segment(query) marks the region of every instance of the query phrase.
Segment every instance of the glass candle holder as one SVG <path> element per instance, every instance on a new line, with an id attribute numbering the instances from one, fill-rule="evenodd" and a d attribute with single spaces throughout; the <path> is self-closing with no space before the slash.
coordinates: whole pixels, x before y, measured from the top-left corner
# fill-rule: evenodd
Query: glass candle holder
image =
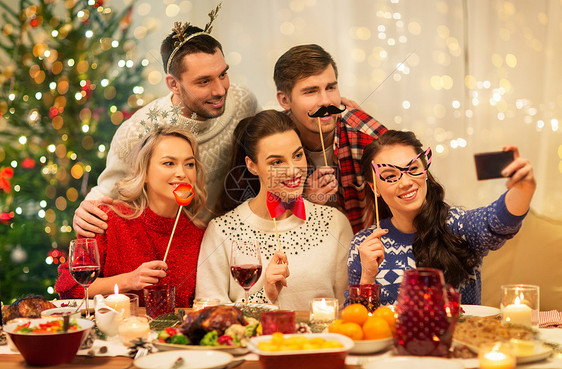
<path id="1" fill-rule="evenodd" d="M 522 284 L 514 285 L 501 285 L 501 307 L 502 323 L 507 324 L 523 325 L 534 328 L 538 328 L 539 323 L 540 295 L 540 291 L 539 286 Z"/>
<path id="2" fill-rule="evenodd" d="M 129 317 L 130 316 L 139 316 L 139 297 L 137 294 L 131 293 L 124 293 L 125 296 L 129 297 L 130 307 L 129 311 L 130 311 Z M 123 318 L 127 318 L 127 315 L 126 317 Z"/>
<path id="3" fill-rule="evenodd" d="M 150 334 L 150 328 L 149 323 L 147 317 L 137 316 L 133 316 L 122 320 L 119 324 L 118 331 L 119 337 L 122 343 L 126 346 L 131 346 L 133 341 L 140 338 L 144 339 L 146 342 L 149 338 Z"/>
<path id="4" fill-rule="evenodd" d="M 272 334 L 276 332 L 280 332 L 285 334 L 289 334 L 296 333 L 296 322 L 295 311 L 283 310 L 278 310 L 274 311 L 267 311 L 261 313 L 261 317 L 262 331 L 263 335 L 268 335 Z"/>
<path id="5" fill-rule="evenodd" d="M 161 315 L 171 313 L 175 311 L 175 287 L 167 284 L 150 285 L 143 289 L 145 302 L 146 312 L 151 318 L 156 318 Z"/>
<path id="6" fill-rule="evenodd" d="M 310 303 L 310 320 L 326 322 L 332 321 L 336 319 L 338 314 L 338 300 L 334 298 L 313 298 Z"/>
<path id="7" fill-rule="evenodd" d="M 377 284 L 360 284 L 356 285 L 351 285 L 349 288 L 349 299 L 351 304 L 358 303 L 364 305 L 368 309 L 369 313 L 374 312 L 380 305 L 380 290 L 381 286 Z"/>
<path id="8" fill-rule="evenodd" d="M 204 297 L 200 298 L 196 298 L 193 303 L 193 310 L 196 311 L 203 309 L 206 307 L 219 305 L 220 304 L 220 300 L 216 298 L 211 298 Z"/>
<path id="9" fill-rule="evenodd" d="M 479 357 L 478 355 L 480 369 L 514 369 L 516 366 L 516 357 L 512 346 L 506 342 L 496 342 L 494 343 L 484 344 L 479 349 Z"/>

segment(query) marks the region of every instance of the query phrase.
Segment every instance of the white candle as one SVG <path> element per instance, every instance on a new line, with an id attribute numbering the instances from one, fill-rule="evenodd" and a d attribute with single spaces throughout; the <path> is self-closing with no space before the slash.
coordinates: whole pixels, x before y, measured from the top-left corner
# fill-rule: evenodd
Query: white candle
<path id="1" fill-rule="evenodd" d="M 506 324 L 508 323 L 513 324 L 525 325 L 530 327 L 532 324 L 532 309 L 525 304 L 521 304 L 519 298 L 517 297 L 514 302 L 514 304 L 511 304 L 503 308 L 502 313 L 502 322 Z"/>
<path id="2" fill-rule="evenodd" d="M 147 317 L 131 317 L 124 320 L 119 324 L 118 331 L 121 342 L 126 346 L 130 346 L 133 340 L 141 338 L 148 340 L 150 333 L 150 328 Z"/>
<path id="3" fill-rule="evenodd" d="M 333 299 L 316 299 L 312 301 L 312 319 L 317 320 L 325 321 L 332 320 L 336 320 L 336 307 L 334 303 Z"/>
<path id="4" fill-rule="evenodd" d="M 119 289 L 116 283 L 114 289 L 115 294 L 109 295 L 105 300 L 106 305 L 111 308 L 119 312 L 123 312 L 123 317 L 126 318 L 130 316 L 130 299 L 127 295 L 119 294 Z"/>
<path id="5" fill-rule="evenodd" d="M 479 362 L 480 369 L 511 369 L 515 368 L 515 361 L 514 357 L 501 352 L 492 351 L 485 354 L 480 357 Z"/>

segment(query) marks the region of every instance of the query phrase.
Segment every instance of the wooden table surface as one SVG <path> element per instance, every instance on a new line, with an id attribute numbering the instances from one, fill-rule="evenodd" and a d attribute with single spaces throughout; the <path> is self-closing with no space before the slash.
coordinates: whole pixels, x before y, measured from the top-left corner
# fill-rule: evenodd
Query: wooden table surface
<path id="1" fill-rule="evenodd" d="M 58 366 L 55 367 L 60 368 L 68 369 L 81 368 L 97 368 L 118 369 L 133 368 L 133 360 L 130 358 L 121 356 L 109 357 L 96 357 L 76 356 L 71 363 Z M 19 354 L 0 354 L 0 369 L 8 369 L 33 368 L 26 363 L 22 356 Z M 261 365 L 259 361 L 246 361 L 235 368 L 239 369 L 261 369 Z M 308 319 L 309 311 L 297 311 L 296 314 L 297 318 Z M 346 368 L 356 368 L 356 365 L 347 365 Z"/>

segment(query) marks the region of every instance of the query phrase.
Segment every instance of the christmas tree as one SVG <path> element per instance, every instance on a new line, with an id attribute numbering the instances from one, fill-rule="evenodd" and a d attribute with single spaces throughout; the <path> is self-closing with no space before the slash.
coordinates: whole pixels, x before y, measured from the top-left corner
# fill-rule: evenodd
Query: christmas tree
<path id="1" fill-rule="evenodd" d="M 74 212 L 105 166 L 105 160 L 111 139 L 118 125 L 143 103 L 142 71 L 148 63 L 147 59 L 135 61 L 135 42 L 129 34 L 131 6 L 118 12 L 106 5 L 103 0 L 21 0 L 14 5 L 14 0 L 0 0 L 0 14 L 2 21 L 0 40 L 0 270 L 2 301 L 7 304 L 21 295 L 38 294 L 53 299 L 58 265 L 66 260 L 69 241 L 76 236 L 71 228 Z"/>

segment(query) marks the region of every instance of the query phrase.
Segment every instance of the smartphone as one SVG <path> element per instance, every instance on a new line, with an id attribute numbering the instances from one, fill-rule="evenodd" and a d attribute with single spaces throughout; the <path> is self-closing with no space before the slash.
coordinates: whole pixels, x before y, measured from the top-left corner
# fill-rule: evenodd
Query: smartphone
<path id="1" fill-rule="evenodd" d="M 475 166 L 476 164 L 477 179 L 482 180 L 498 178 L 504 178 L 501 174 L 502 170 L 514 160 L 514 156 L 513 151 L 502 151 L 498 152 L 491 152 L 474 154 Z"/>

